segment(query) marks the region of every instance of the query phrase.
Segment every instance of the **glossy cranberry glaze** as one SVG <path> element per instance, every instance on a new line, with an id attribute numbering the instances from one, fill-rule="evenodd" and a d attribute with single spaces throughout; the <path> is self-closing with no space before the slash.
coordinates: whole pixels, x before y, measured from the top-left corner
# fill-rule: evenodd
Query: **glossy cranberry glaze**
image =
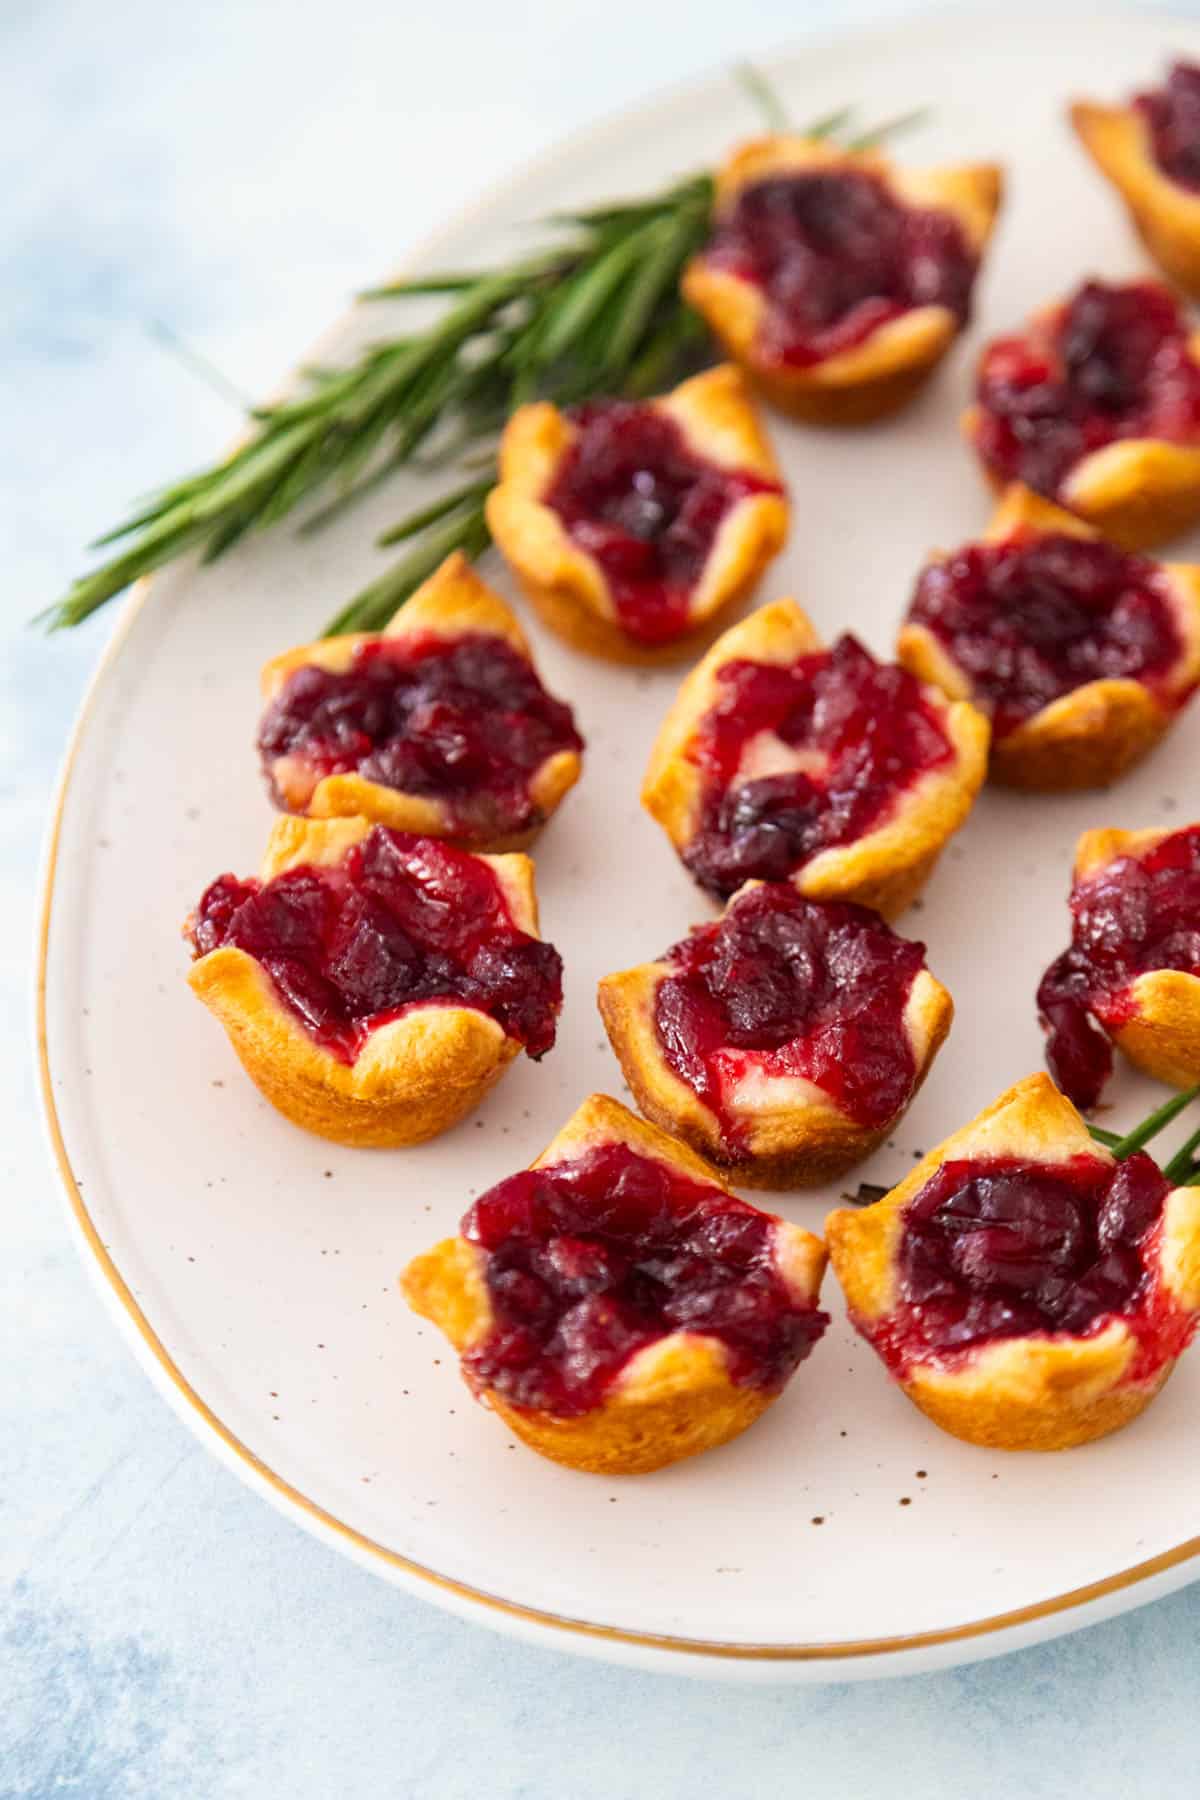
<path id="1" fill-rule="evenodd" d="M 1162 88 L 1139 94 L 1133 102 L 1142 115 L 1151 137 L 1155 159 L 1161 169 L 1177 184 L 1200 191 L 1200 66 L 1176 62 L 1172 67 Z"/>
<path id="2" fill-rule="evenodd" d="M 1150 561 L 1123 553 L 1107 543 L 1052 533 L 1017 535 L 999 543 L 974 543 L 922 571 L 908 617 L 931 631 L 971 683 L 972 699 L 992 716 L 994 737 L 1002 739 L 1048 703 L 1088 682 L 1110 678 L 1135 678 L 1152 686 L 1176 662 L 1182 647 L 1159 572 Z"/>
<path id="3" fill-rule="evenodd" d="M 856 905 L 808 900 L 787 884 L 764 884 L 734 901 L 722 921 L 699 928 L 666 954 L 672 972 L 656 988 L 655 1022 L 663 1054 L 672 1069 L 720 1119 L 726 1145 L 734 1149 L 743 1135 L 728 1106 L 728 1088 L 749 1065 L 774 1077 L 801 1077 L 821 1088 L 855 1121 L 870 1128 L 884 1125 L 910 1100 L 918 1073 L 903 1016 L 915 977 L 924 966 L 924 946 L 899 937 L 875 913 Z"/>
<path id="4" fill-rule="evenodd" d="M 604 402 L 578 408 L 569 415 L 576 432 L 542 501 L 558 514 L 574 542 L 598 562 L 607 579 L 621 629 L 634 641 L 650 646 L 669 642 L 688 629 L 691 598 L 710 555 L 720 526 L 737 503 L 752 495 L 782 492 L 778 485 L 750 472 L 719 467 L 694 452 L 675 421 L 655 407 L 624 402 Z"/>
<path id="5" fill-rule="evenodd" d="M 527 659 L 501 637 L 473 634 L 449 640 L 432 635 L 398 639 L 374 638 L 357 646 L 349 669 L 335 673 L 310 664 L 293 672 L 268 708 L 260 727 L 258 745 L 274 802 L 282 808 L 306 804 L 312 788 L 325 776 L 355 771 L 368 780 L 405 793 L 442 801 L 457 833 L 480 842 L 528 829 L 541 822 L 530 793 L 530 778 L 556 752 L 583 748 L 569 707 L 548 695 Z M 279 757 L 301 758 L 312 783 L 308 794 L 283 793 L 273 778 L 274 765 Z"/>
<path id="6" fill-rule="evenodd" d="M 898 1253 L 898 1304 L 879 1330 L 876 1343 L 892 1369 L 900 1374 L 912 1363 L 953 1355 L 996 1340 L 1032 1334 L 1089 1332 L 1111 1316 L 1145 1312 L 1155 1280 L 1149 1266 L 1169 1186 L 1149 1156 L 1139 1153 L 1116 1165 L 1082 1155 L 1050 1168 L 1013 1159 L 952 1160 L 944 1164 L 907 1206 Z"/>
<path id="7" fill-rule="evenodd" d="M 892 664 L 879 664 L 855 638 L 844 634 L 831 648 L 803 656 L 787 667 L 734 660 L 718 670 L 719 700 L 701 722 L 688 753 L 703 778 L 699 828 L 682 853 L 685 865 L 706 890 L 726 898 L 748 879 L 784 880 L 824 849 L 849 843 L 885 821 L 900 794 L 922 775 L 949 762 L 953 753 L 938 714 L 914 677 Z M 813 760 L 807 771 L 773 774 L 734 784 L 747 742 L 762 732 L 775 736 L 786 749 L 809 754 Z"/>
<path id="8" fill-rule="evenodd" d="M 562 995 L 562 965 L 557 950 L 516 927 L 497 877 L 484 862 L 441 842 L 377 826 L 335 866 L 291 868 L 265 884 L 224 875 L 209 885 L 190 924 L 190 936 L 197 957 L 225 945 L 247 951 L 268 972 L 278 994 L 320 1044 L 347 1063 L 354 1061 L 370 1032 L 415 1004 L 439 1003 L 468 1006 L 489 1014 L 536 1059 L 552 1047 Z"/>
<path id="9" fill-rule="evenodd" d="M 1188 351 L 1188 325 L 1174 296 L 1162 285 L 1149 281 L 1114 287 L 1093 281 L 1085 284 L 1065 306 L 1032 323 L 1024 334 L 996 340 L 984 354 L 976 393 L 982 414 L 975 441 L 983 461 L 1003 481 L 1019 480 L 1049 497 L 1058 497 L 1078 460 L 1120 439 L 1144 438 L 1191 444 L 1200 439 L 1200 369 Z"/>
<path id="10" fill-rule="evenodd" d="M 1049 966 L 1039 985 L 1037 1003 L 1047 1038 L 1046 1061 L 1057 1084 L 1079 1108 L 1094 1106 L 1111 1072 L 1112 1052 L 1102 1026 L 1117 1027 L 1131 1015 L 1129 985 L 1141 974 L 1156 970 L 1175 970 L 1200 975 L 1200 826 L 1193 826 L 1167 836 L 1144 855 L 1118 857 L 1083 881 L 1076 881 L 1071 892 L 1072 945 Z"/>
<path id="11" fill-rule="evenodd" d="M 730 1378 L 738 1384 L 780 1389 L 829 1324 L 827 1315 L 793 1295 L 772 1261 L 775 1219 L 733 1196 L 615 1142 L 591 1148 L 576 1158 L 516 1174 L 482 1195 L 463 1220 L 462 1235 L 487 1252 L 486 1279 L 495 1322 L 486 1340 L 463 1358 L 468 1379 L 518 1405 L 573 1417 L 597 1407 L 631 1355 L 674 1330 L 715 1336 L 727 1347 Z"/>
<path id="12" fill-rule="evenodd" d="M 805 368 L 858 345 L 879 327 L 915 307 L 938 305 L 948 308 L 960 322 L 967 318 L 977 263 L 955 218 L 945 211 L 904 207 L 879 177 L 864 171 L 826 168 L 776 175 L 743 188 L 718 220 L 706 260 L 761 288 L 768 303 L 757 346 L 763 362 Z"/>

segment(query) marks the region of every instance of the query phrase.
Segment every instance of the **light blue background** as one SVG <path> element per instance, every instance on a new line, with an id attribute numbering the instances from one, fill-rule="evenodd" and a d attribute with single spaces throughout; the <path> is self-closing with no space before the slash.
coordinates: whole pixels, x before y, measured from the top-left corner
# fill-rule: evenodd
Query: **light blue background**
<path id="1" fill-rule="evenodd" d="M 449 1618 L 361 1573 L 281 1519 L 206 1455 L 152 1391 L 102 1311 L 69 1239 L 36 1121 L 25 1031 L 35 860 L 67 726 L 112 618 L 49 643 L 23 625 L 80 567 L 79 546 L 164 475 L 206 459 L 232 435 L 235 413 L 155 340 L 156 320 L 204 351 L 243 390 L 261 394 L 340 310 L 349 291 L 379 275 L 473 189 L 578 123 L 665 81 L 882 7 L 739 0 L 721 6 L 622 0 L 411 6 L 343 0 L 339 4 L 49 0 L 37 7 L 0 7 L 0 476 L 5 602 L 0 827 L 1 1044 L 10 1104 L 0 1169 L 0 1796 L 92 1800 L 345 1800 L 414 1795 L 426 1800 L 761 1795 L 978 1797 L 1194 1795 L 1200 1588 L 1067 1640 L 954 1673 L 851 1687 L 744 1690 L 641 1675 L 526 1648 Z"/>

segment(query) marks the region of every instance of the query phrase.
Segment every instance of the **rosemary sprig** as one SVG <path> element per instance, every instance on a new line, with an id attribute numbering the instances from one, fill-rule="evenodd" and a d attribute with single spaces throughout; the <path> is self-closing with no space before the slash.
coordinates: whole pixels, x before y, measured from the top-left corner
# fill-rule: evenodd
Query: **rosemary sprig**
<path id="1" fill-rule="evenodd" d="M 1143 1121 L 1125 1136 L 1115 1148 L 1113 1154 L 1119 1160 L 1123 1160 L 1140 1150 L 1194 1101 L 1200 1093 L 1200 1086 L 1195 1086 L 1175 1096 L 1153 1112 Z"/>
<path id="2" fill-rule="evenodd" d="M 487 486 L 481 493 L 472 488 L 470 498 L 460 499 L 459 504 L 426 509 L 426 524 L 421 524 L 421 515 L 415 515 L 384 535 L 388 542 L 420 536 L 419 544 L 349 602 L 328 624 L 325 635 L 381 629 L 401 606 L 438 568 L 448 555 L 458 550 L 474 561 L 492 541 L 482 512 Z M 435 520 L 428 519 L 429 513 L 438 511 Z"/>
<path id="3" fill-rule="evenodd" d="M 1141 1149 L 1200 1096 L 1200 1084 L 1174 1096 L 1150 1114 L 1128 1133 L 1121 1135 L 1090 1123 L 1086 1127 L 1093 1139 L 1110 1150 L 1116 1160 L 1123 1160 Z M 1200 1169 L 1196 1165 L 1196 1154 L 1200 1147 L 1200 1128 L 1197 1128 L 1162 1168 L 1163 1176 L 1174 1186 L 1200 1186 Z M 861 1182 L 854 1193 L 842 1193 L 841 1199 L 849 1205 L 867 1206 L 875 1203 L 887 1194 L 889 1186 Z"/>
<path id="4" fill-rule="evenodd" d="M 595 395 L 638 397 L 656 392 L 707 353 L 707 333 L 679 296 L 679 274 L 709 234 L 714 190 L 710 174 L 698 173 L 649 196 L 563 215 L 547 222 L 558 236 L 549 247 L 493 269 L 436 273 L 370 290 L 367 301 L 439 297 L 446 309 L 426 328 L 375 342 L 345 369 L 308 368 L 298 393 L 249 413 L 250 434 L 224 461 L 158 491 L 96 546 L 120 546 L 114 555 L 80 579 L 41 617 L 53 629 L 78 625 L 129 585 L 192 550 L 212 562 L 247 533 L 269 527 L 309 502 L 324 501 L 307 516 L 308 529 L 323 523 L 403 465 L 435 466 L 470 453 L 472 478 L 399 523 L 381 541 L 411 544 L 402 560 L 345 606 L 328 628 L 332 631 L 371 629 L 384 621 L 451 549 L 478 557 L 489 541 L 483 510 L 499 429 L 515 406 L 541 396 L 566 406 Z M 758 72 L 743 70 L 742 79 L 770 119 L 784 117 L 777 100 Z M 845 108 L 807 128 L 816 135 L 834 136 L 850 126 Z M 875 143 L 912 121 L 910 116 L 856 135 L 853 144 Z"/>
<path id="5" fill-rule="evenodd" d="M 1200 1145 L 1200 1127 L 1189 1136 L 1163 1168 L 1163 1175 L 1174 1185 L 1193 1185 L 1200 1184 L 1200 1171 L 1196 1167 L 1196 1152 Z"/>
<path id="6" fill-rule="evenodd" d="M 1175 1095 L 1153 1111 L 1127 1134 L 1119 1135 L 1090 1123 L 1087 1128 L 1092 1138 L 1110 1150 L 1115 1159 L 1123 1160 L 1140 1150 L 1171 1123 L 1200 1096 L 1200 1083 Z M 1174 1185 L 1200 1184 L 1200 1171 L 1195 1168 L 1195 1154 L 1200 1145 L 1200 1129 L 1198 1127 L 1163 1167 L 1163 1175 Z"/>
<path id="7" fill-rule="evenodd" d="M 754 65 L 747 61 L 737 65 L 734 71 L 735 78 L 759 109 L 767 125 L 772 132 L 784 132 L 790 128 L 790 118 L 780 98 L 768 80 Z M 810 135 L 824 135 L 821 130 L 810 126 Z"/>
<path id="8" fill-rule="evenodd" d="M 925 122 L 929 115 L 929 108 L 917 108 L 896 116 L 880 124 L 860 132 L 847 141 L 846 147 L 855 151 L 872 149 L 884 142 Z"/>
<path id="9" fill-rule="evenodd" d="M 1092 1124 L 1088 1122 L 1087 1127 L 1089 1133 L 1094 1140 L 1111 1150 L 1115 1150 L 1122 1142 L 1121 1135 Z"/>
<path id="10" fill-rule="evenodd" d="M 252 412 L 253 433 L 226 460 L 155 494 L 98 544 L 124 544 L 118 554 L 78 581 L 44 617 L 52 629 L 76 625 L 136 580 L 196 548 L 211 562 L 247 532 L 268 527 L 314 496 L 328 495 L 336 507 L 358 498 L 383 475 L 431 450 L 492 445 L 505 416 L 521 401 L 545 393 L 566 404 L 598 392 L 649 392 L 680 359 L 704 344 L 704 334 L 677 294 L 679 273 L 707 235 L 712 201 L 711 177 L 698 174 L 649 199 L 575 215 L 556 248 L 472 275 L 435 275 L 374 290 L 369 300 L 443 293 L 450 302 L 439 320 L 422 331 L 373 344 L 345 370 L 309 369 L 302 393 Z M 430 541 L 343 611 L 335 628 L 362 629 L 410 592 L 437 545 L 479 554 L 488 541 L 482 518 L 482 476 L 469 504 L 460 493 L 424 510 Z M 405 537 L 423 530 L 419 517 L 399 529 Z"/>

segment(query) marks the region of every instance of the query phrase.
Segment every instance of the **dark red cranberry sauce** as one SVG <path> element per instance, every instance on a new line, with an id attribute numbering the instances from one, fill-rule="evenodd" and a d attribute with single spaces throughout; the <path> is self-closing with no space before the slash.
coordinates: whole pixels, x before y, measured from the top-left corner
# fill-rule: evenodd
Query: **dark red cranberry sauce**
<path id="1" fill-rule="evenodd" d="M 581 406 L 569 414 L 576 433 L 542 501 L 559 515 L 572 540 L 599 563 L 609 584 L 620 627 L 632 640 L 651 646 L 669 642 L 688 629 L 690 604 L 723 522 L 737 504 L 751 495 L 782 492 L 778 484 L 749 471 L 723 468 L 696 454 L 673 419 L 651 405 L 614 401 Z"/>
<path id="2" fill-rule="evenodd" d="M 1141 1152 L 1116 1165 L 1084 1155 L 1051 1167 L 1010 1159 L 953 1160 L 944 1164 L 907 1206 L 898 1253 L 898 1304 L 871 1336 L 891 1369 L 902 1376 L 913 1363 L 951 1359 L 993 1341 L 1018 1336 L 1097 1331 L 1115 1315 L 1128 1321 L 1141 1341 L 1141 1373 L 1182 1348 L 1189 1331 L 1187 1319 L 1158 1291 L 1154 1266 L 1168 1184 L 1151 1158 Z"/>
<path id="3" fill-rule="evenodd" d="M 931 563 L 920 575 L 908 618 L 930 630 L 971 683 L 972 699 L 992 716 L 994 737 L 1005 737 L 1050 702 L 1091 680 L 1132 677 L 1152 687 L 1179 658 L 1182 647 L 1160 571 L 1147 559 L 1126 554 L 1105 542 L 1084 540 L 1067 534 L 1024 532 L 997 543 L 971 543 L 948 558 Z"/>
<path id="4" fill-rule="evenodd" d="M 1172 65 L 1163 87 L 1136 95 L 1134 105 L 1142 115 L 1150 134 L 1155 159 L 1161 169 L 1175 182 L 1191 189 L 1200 190 L 1200 66 L 1180 62 Z"/>
<path id="5" fill-rule="evenodd" d="M 946 211 L 905 207 L 875 173 L 851 169 L 817 168 L 772 176 L 746 186 L 719 218 L 705 256 L 712 263 L 763 289 L 767 302 L 758 348 L 765 363 L 808 367 L 857 346 L 877 329 L 912 308 L 938 304 L 965 322 L 978 264 L 956 219 Z"/>
<path id="6" fill-rule="evenodd" d="M 1081 1109 L 1095 1105 L 1111 1072 L 1112 1050 L 1101 1026 L 1119 1026 L 1130 1013 L 1129 985 L 1141 974 L 1156 970 L 1175 970 L 1200 975 L 1200 828 L 1198 824 L 1170 834 L 1143 855 L 1118 857 L 1072 887 L 1072 944 L 1047 969 L 1038 988 L 1037 1004 L 1047 1038 L 1046 1061 L 1057 1085 Z"/>
<path id="7" fill-rule="evenodd" d="M 683 862 L 705 889 L 726 898 L 748 879 L 784 880 L 823 850 L 851 842 L 885 821 L 900 794 L 921 776 L 949 762 L 953 753 L 940 716 L 914 677 L 892 664 L 881 664 L 851 635 L 842 635 L 831 648 L 804 655 L 788 666 L 732 661 L 718 670 L 719 699 L 701 723 L 688 754 L 702 773 L 700 827 L 683 852 Z M 805 753 L 806 769 L 735 782 L 746 745 L 758 734 L 770 734 L 789 750 Z"/>
<path id="8" fill-rule="evenodd" d="M 615 1142 L 597 1146 L 574 1159 L 519 1173 L 500 1183 L 478 1199 L 463 1221 L 462 1234 L 487 1252 L 486 1279 L 495 1321 L 486 1340 L 464 1357 L 464 1369 L 474 1386 L 493 1389 L 508 1401 L 568 1418 L 595 1408 L 634 1353 L 671 1332 L 688 1331 L 716 1337 L 727 1347 L 730 1378 L 739 1384 L 778 1390 L 806 1357 L 828 1324 L 828 1316 L 794 1294 L 774 1266 L 774 1219 L 747 1203 Z"/>
<path id="9" fill-rule="evenodd" d="M 722 921 L 697 928 L 664 958 L 671 968 L 656 992 L 655 1019 L 660 1044 L 671 1068 L 720 1119 L 726 1145 L 735 1149 L 742 1134 L 729 1109 L 729 1090 L 749 1064 L 771 1077 L 802 1077 L 826 1092 L 842 1111 L 864 1126 L 884 1126 L 911 1099 L 917 1071 L 904 1015 L 913 982 L 924 965 L 924 945 L 900 938 L 874 913 L 858 905 L 808 900 L 789 884 L 764 884 L 735 899 Z"/>
<path id="10" fill-rule="evenodd" d="M 1114 287 L 1090 280 L 1061 308 L 1031 323 L 1024 334 L 997 339 L 983 355 L 976 393 L 981 411 L 975 442 L 986 465 L 1004 481 L 1019 480 L 1049 497 L 1060 497 L 1066 480 L 1081 458 L 1118 440 L 1144 437 L 1191 444 L 1200 439 L 1200 369 L 1188 350 L 1188 326 L 1177 299 L 1163 285 L 1148 281 Z"/>
<path id="11" fill-rule="evenodd" d="M 484 633 L 447 640 L 433 635 L 371 639 L 356 646 L 350 668 L 334 673 L 311 664 L 294 671 L 269 706 L 260 726 L 258 745 L 273 800 L 283 809 L 303 807 L 320 778 L 352 771 L 392 789 L 442 801 L 461 835 L 484 840 L 526 829 L 540 822 L 530 792 L 530 778 L 556 752 L 583 748 L 569 707 L 548 695 L 527 659 L 502 638 Z M 311 784 L 306 794 L 295 791 L 291 780 L 283 793 L 273 776 L 279 758 L 300 758 Z"/>
<path id="12" fill-rule="evenodd" d="M 348 1064 L 354 1061 L 370 1032 L 416 1004 L 466 1005 L 489 1014 L 536 1059 L 552 1048 L 562 996 L 562 961 L 554 947 L 528 935 L 514 923 L 502 888 L 489 865 L 442 842 L 377 826 L 336 865 L 291 868 L 265 884 L 224 874 L 208 887 L 189 926 L 197 957 L 227 944 L 249 953 L 265 968 L 280 996 L 319 1043 Z"/>

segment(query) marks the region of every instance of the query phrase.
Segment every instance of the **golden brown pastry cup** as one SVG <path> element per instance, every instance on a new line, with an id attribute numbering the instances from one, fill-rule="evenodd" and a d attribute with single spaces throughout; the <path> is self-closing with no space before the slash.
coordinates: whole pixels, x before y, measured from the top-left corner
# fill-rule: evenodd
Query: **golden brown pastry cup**
<path id="1" fill-rule="evenodd" d="M 661 1337 L 631 1357 L 599 1405 L 578 1417 L 560 1418 L 541 1408 L 517 1407 L 488 1387 L 477 1395 L 526 1445 L 551 1460 L 580 1471 L 613 1475 L 646 1473 L 723 1445 L 746 1430 L 778 1396 L 778 1392 L 736 1383 L 730 1377 L 726 1350 L 721 1340 L 695 1332 L 675 1331 Z M 461 1354 L 486 1336 L 493 1322 L 486 1279 L 486 1253 L 460 1236 L 443 1241 L 408 1265 L 400 1282 L 411 1308 L 437 1325 Z M 620 1143 L 693 1179 L 724 1189 L 722 1179 L 689 1149 L 605 1095 L 592 1095 L 533 1164 L 535 1168 L 579 1157 L 600 1144 Z M 775 1220 L 774 1266 L 803 1304 L 816 1306 L 826 1258 L 821 1241 L 798 1226 Z"/>

